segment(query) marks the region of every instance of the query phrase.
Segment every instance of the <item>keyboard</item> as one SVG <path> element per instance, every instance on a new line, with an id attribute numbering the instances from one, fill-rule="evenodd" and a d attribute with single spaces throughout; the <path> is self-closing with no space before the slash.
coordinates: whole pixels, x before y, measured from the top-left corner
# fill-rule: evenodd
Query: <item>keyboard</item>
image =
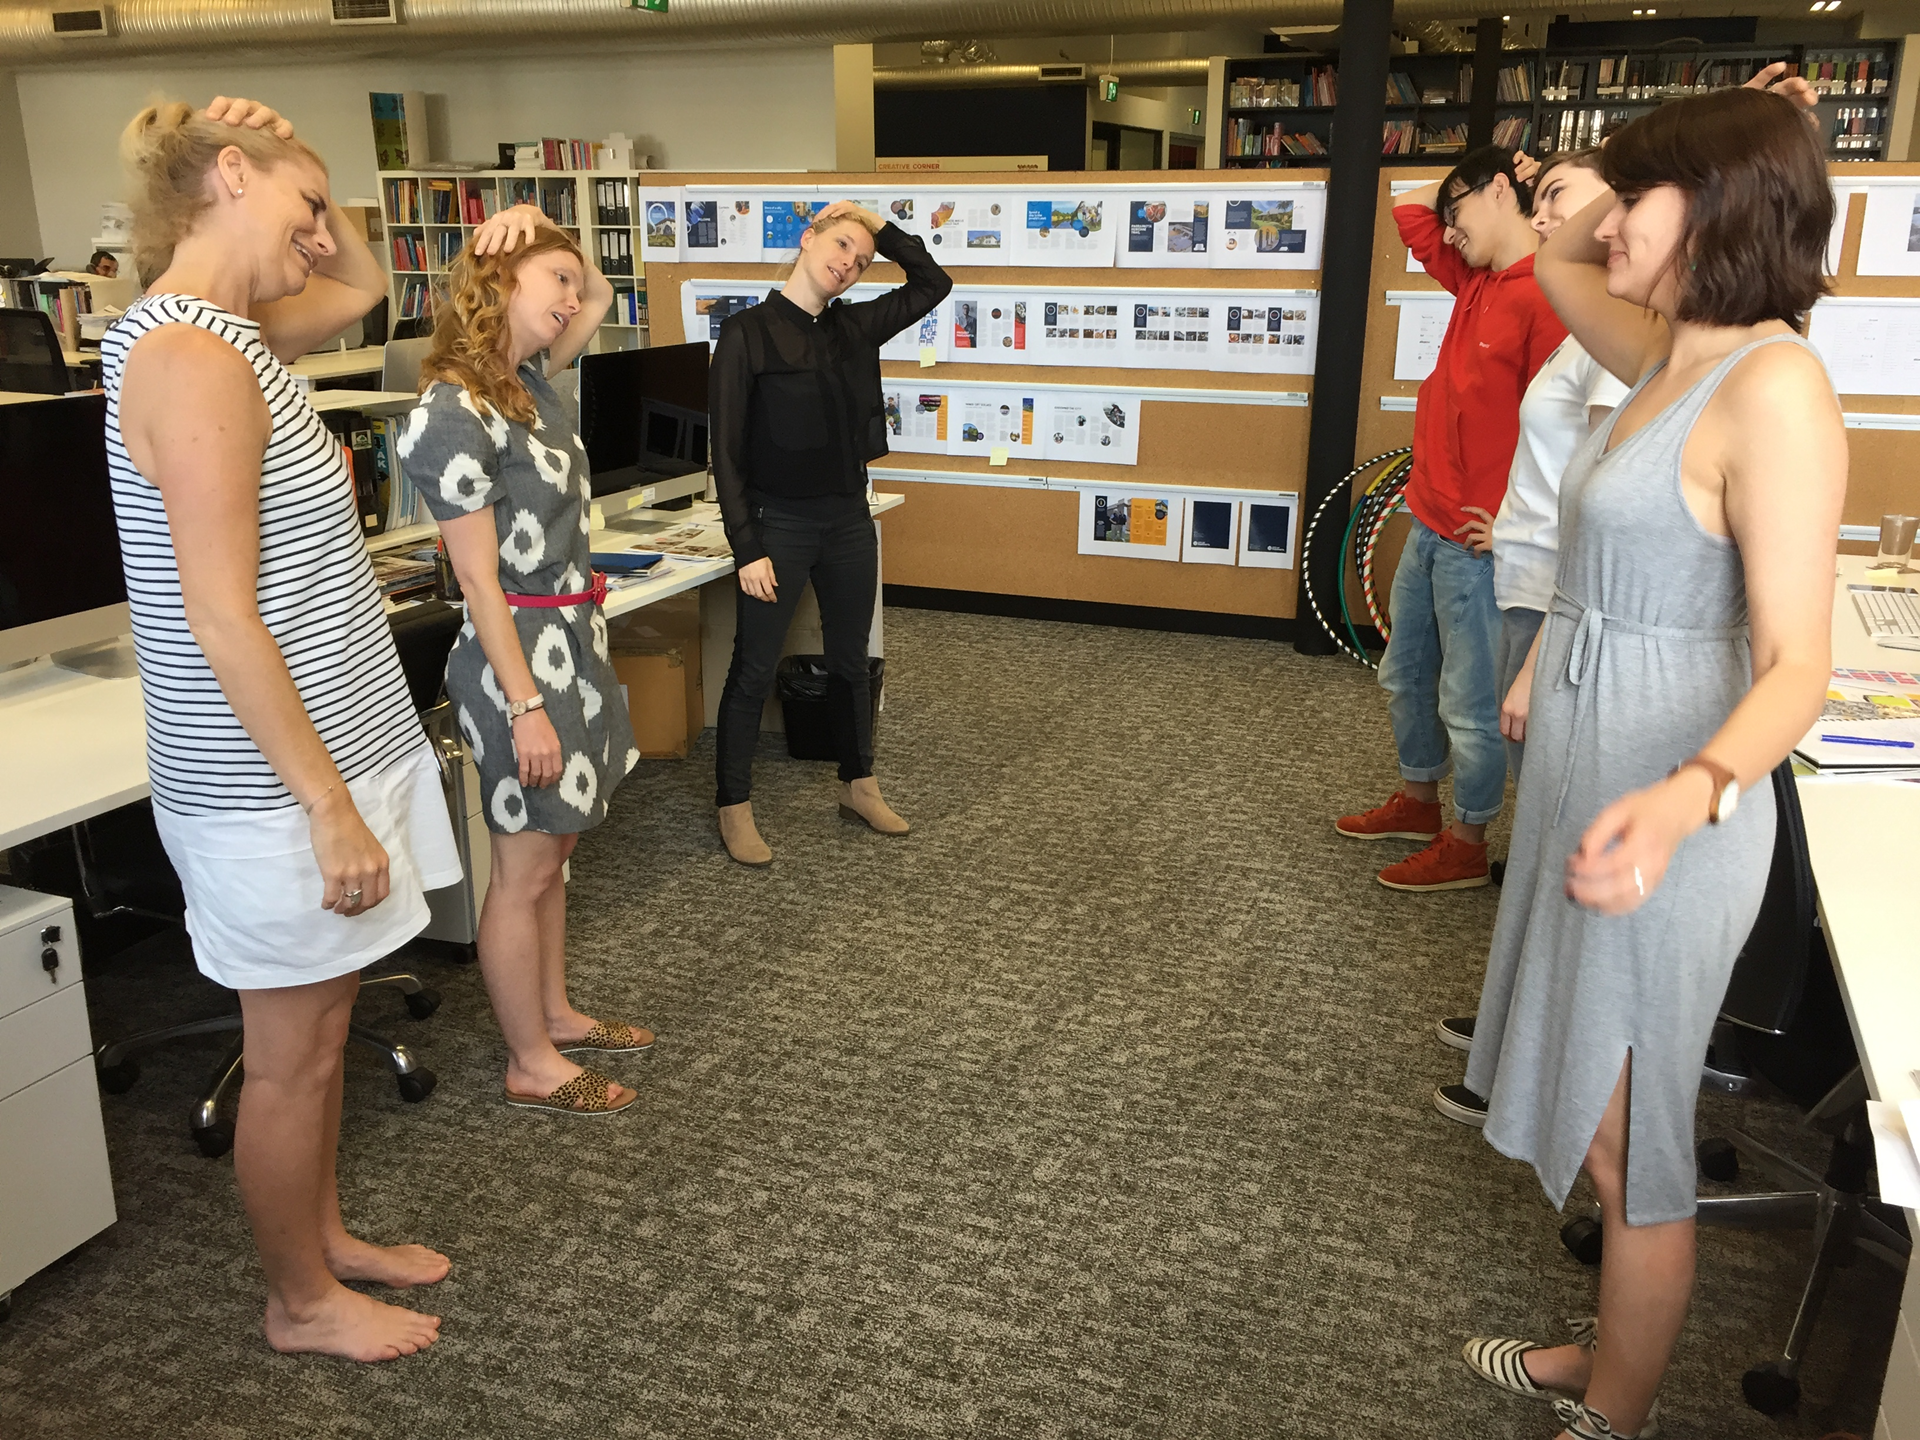
<path id="1" fill-rule="evenodd" d="M 1877 644 L 1891 648 L 1920 650 L 1920 592 L 1902 587 L 1884 587 L 1850 584 L 1849 590 L 1866 631 Z"/>

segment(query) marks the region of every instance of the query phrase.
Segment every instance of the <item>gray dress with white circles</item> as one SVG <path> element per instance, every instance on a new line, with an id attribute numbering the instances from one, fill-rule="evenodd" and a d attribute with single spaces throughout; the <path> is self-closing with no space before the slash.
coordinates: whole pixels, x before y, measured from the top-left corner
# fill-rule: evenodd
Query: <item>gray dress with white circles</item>
<path id="1" fill-rule="evenodd" d="M 589 465 L 568 412 L 532 360 L 518 374 L 536 404 L 536 417 L 530 427 L 485 409 L 461 386 L 440 380 L 430 385 L 407 418 L 396 447 L 403 468 L 437 520 L 454 519 L 492 505 L 500 542 L 500 583 L 509 595 L 552 595 L 584 592 L 591 587 Z M 609 660 L 605 617 L 596 604 L 513 608 L 523 651 L 561 744 L 563 770 L 558 785 L 522 789 L 504 695 L 469 620 L 449 655 L 446 685 L 461 732 L 479 769 L 487 824 L 496 832 L 578 833 L 602 820 L 615 787 L 639 758 L 617 679 Z"/>

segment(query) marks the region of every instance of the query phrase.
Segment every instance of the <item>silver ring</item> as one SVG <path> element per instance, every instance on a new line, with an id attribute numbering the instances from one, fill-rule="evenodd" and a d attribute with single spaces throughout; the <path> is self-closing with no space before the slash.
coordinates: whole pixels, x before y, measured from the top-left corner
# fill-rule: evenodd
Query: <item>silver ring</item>
<path id="1" fill-rule="evenodd" d="M 1636 865 L 1633 869 L 1633 879 L 1636 889 L 1643 899 L 1646 893 L 1642 873 L 1639 867 Z"/>
<path id="2" fill-rule="evenodd" d="M 359 889 L 345 892 L 343 899 L 350 905 L 358 905 L 362 899 L 363 891 Z M 1636 880 L 1638 873 L 1636 870 Z"/>

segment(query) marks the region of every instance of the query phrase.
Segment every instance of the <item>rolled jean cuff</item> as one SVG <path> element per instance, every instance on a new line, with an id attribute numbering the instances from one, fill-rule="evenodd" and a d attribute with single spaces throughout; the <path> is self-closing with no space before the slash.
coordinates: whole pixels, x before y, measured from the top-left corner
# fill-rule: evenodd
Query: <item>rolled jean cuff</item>
<path id="1" fill-rule="evenodd" d="M 1452 770 L 1452 762 L 1450 758 L 1435 766 L 1423 767 L 1409 766 L 1402 762 L 1399 767 L 1400 773 L 1404 780 L 1420 783 L 1436 782 L 1448 776 Z"/>
<path id="2" fill-rule="evenodd" d="M 1490 809 L 1479 811 L 1470 811 L 1459 809 L 1456 803 L 1456 817 L 1460 823 L 1472 825 L 1482 825 L 1490 823 L 1500 814 L 1503 807 L 1497 804 Z"/>

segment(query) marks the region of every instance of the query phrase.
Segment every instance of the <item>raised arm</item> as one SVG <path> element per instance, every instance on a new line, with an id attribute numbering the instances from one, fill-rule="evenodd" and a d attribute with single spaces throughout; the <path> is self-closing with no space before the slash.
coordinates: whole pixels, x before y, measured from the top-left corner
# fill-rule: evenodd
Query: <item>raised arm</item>
<path id="1" fill-rule="evenodd" d="M 923 242 L 890 222 L 884 222 L 874 232 L 877 254 L 900 265 L 907 275 L 904 283 L 876 299 L 844 307 L 846 320 L 870 343 L 878 347 L 932 311 L 953 289 L 952 279 L 932 257 Z M 880 219 L 861 209 L 857 213 L 868 222 Z"/>
<path id="2" fill-rule="evenodd" d="M 1457 250 L 1446 242 L 1446 227 L 1437 214 L 1436 207 L 1443 178 L 1394 199 L 1392 210 L 1393 218 L 1403 241 L 1428 274 L 1450 292 L 1457 294 L 1472 271 Z"/>
<path id="3" fill-rule="evenodd" d="M 1608 246 L 1594 237 L 1599 224 L 1621 203 L 1609 189 L 1561 226 L 1536 252 L 1535 275 L 1550 304 L 1574 337 L 1604 368 L 1630 387 L 1670 351 L 1672 337 L 1666 322 L 1654 312 L 1608 294 Z"/>
<path id="4" fill-rule="evenodd" d="M 311 198 L 313 204 L 324 207 L 324 220 L 315 237 L 320 249 L 306 285 L 298 294 L 258 305 L 252 314 L 261 324 L 262 339 L 278 358 L 289 362 L 336 335 L 364 315 L 387 294 L 385 273 L 367 245 L 357 237 L 332 197 L 321 188 Z M 218 95 L 206 108 L 207 119 L 239 128 L 269 129 L 284 139 L 293 139 L 293 124 L 264 103 Z"/>
<path id="5" fill-rule="evenodd" d="M 309 814 L 314 848 L 324 881 L 323 907 L 344 914 L 361 914 L 388 894 L 388 856 L 362 820 L 307 712 L 277 643 L 258 612 L 259 488 L 270 419 L 256 376 L 237 350 L 204 330 L 169 324 L 137 341 L 128 357 L 121 407 L 122 432 L 132 461 L 162 494 L 176 558 L 187 624 L 238 720 L 293 796 Z M 361 904 L 346 904 L 345 895 L 360 890 Z"/>

